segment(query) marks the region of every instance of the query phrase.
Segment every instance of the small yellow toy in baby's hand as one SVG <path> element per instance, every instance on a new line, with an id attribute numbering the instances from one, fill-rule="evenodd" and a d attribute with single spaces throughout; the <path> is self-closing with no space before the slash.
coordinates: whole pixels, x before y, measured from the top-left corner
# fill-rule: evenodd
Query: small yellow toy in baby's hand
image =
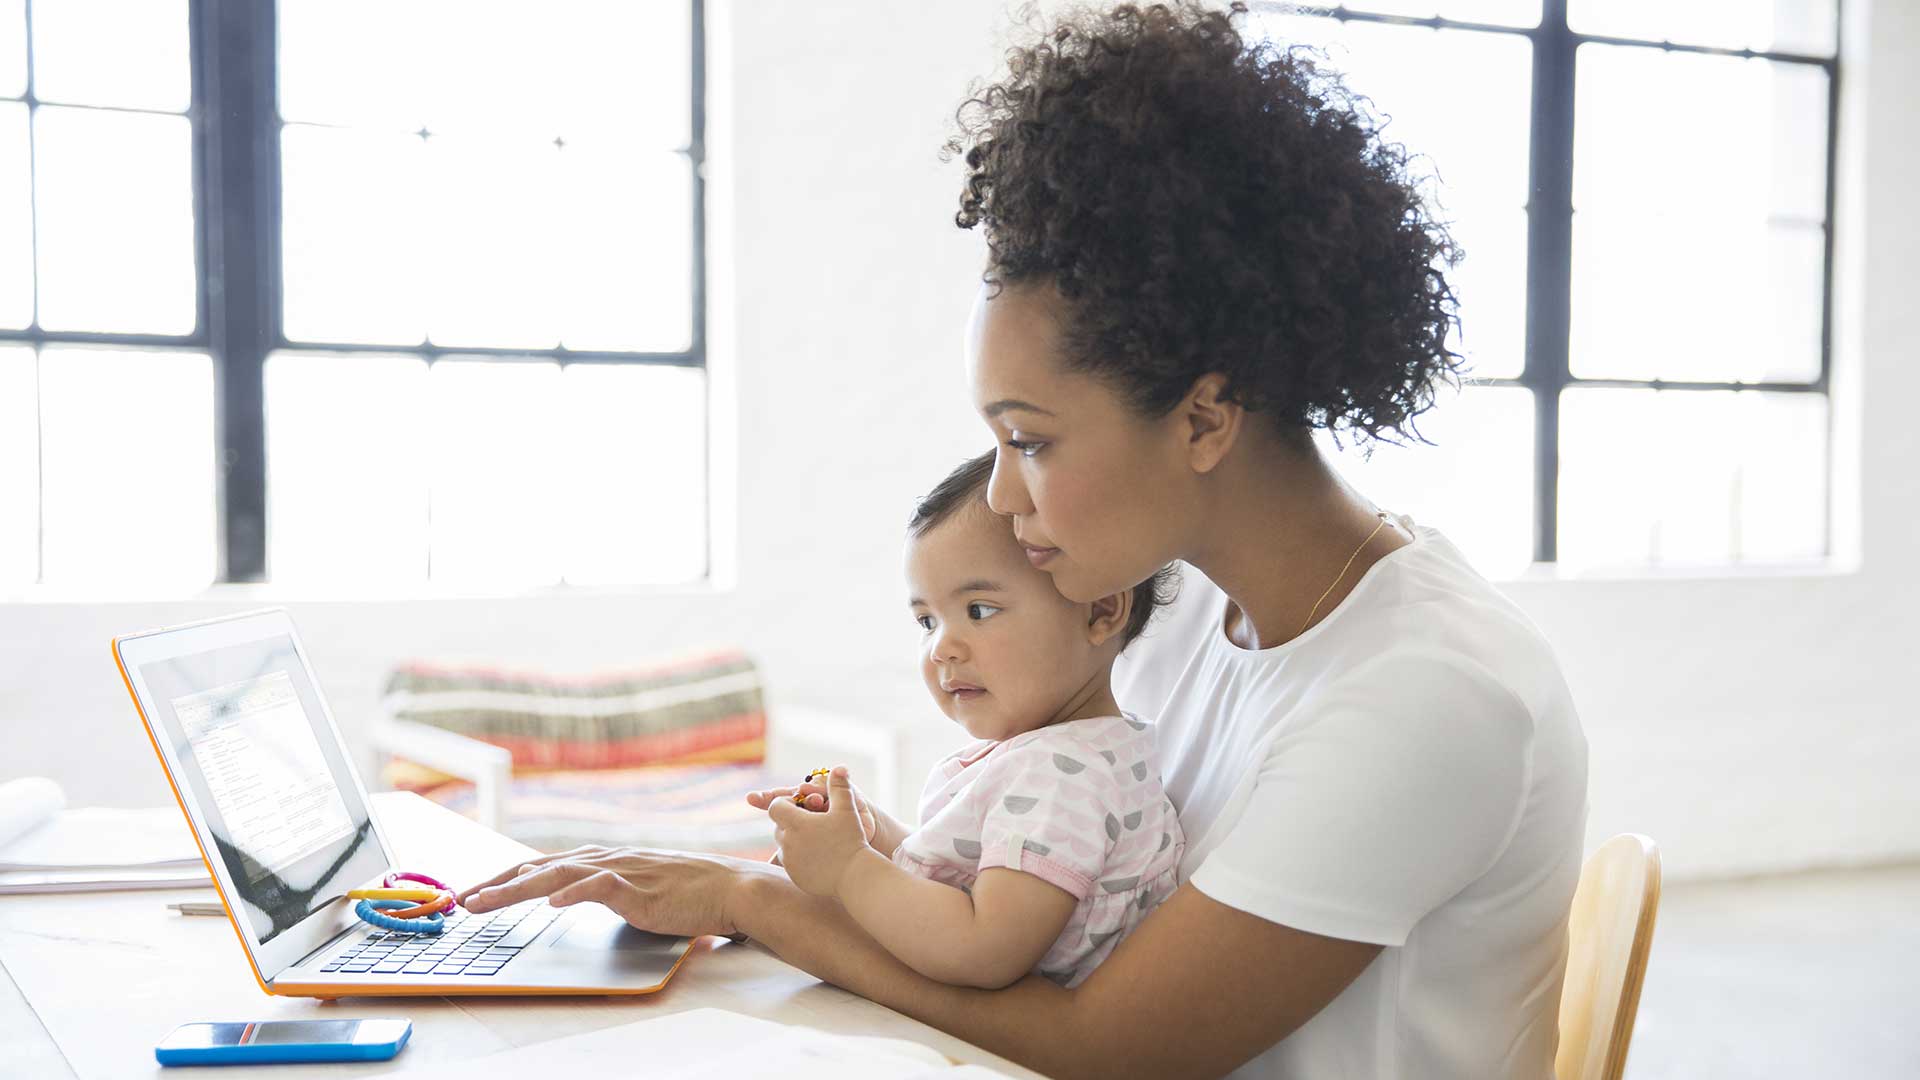
<path id="1" fill-rule="evenodd" d="M 831 774 L 829 769 L 821 768 L 811 771 L 802 781 L 802 786 L 811 783 L 826 786 L 827 779 Z M 796 792 L 791 801 L 798 805 L 804 805 L 805 795 Z"/>

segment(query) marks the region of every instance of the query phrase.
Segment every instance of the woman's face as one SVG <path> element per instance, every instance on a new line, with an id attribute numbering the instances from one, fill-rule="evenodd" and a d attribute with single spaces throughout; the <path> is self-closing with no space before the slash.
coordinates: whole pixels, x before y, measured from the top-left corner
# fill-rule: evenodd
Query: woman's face
<path id="1" fill-rule="evenodd" d="M 1003 288 L 996 297 L 984 285 L 974 308 L 965 351 L 974 406 L 993 432 L 998 446 L 987 502 L 994 511 L 1012 517 L 1015 535 L 1034 564 L 1051 576 L 1064 597 L 1082 603 L 1129 589 L 1177 556 L 1191 478 L 1175 413 L 1162 420 L 1145 419 L 1105 383 L 1090 376 L 1065 370 L 1059 360 L 1058 298 L 1050 286 L 1029 285 Z"/>

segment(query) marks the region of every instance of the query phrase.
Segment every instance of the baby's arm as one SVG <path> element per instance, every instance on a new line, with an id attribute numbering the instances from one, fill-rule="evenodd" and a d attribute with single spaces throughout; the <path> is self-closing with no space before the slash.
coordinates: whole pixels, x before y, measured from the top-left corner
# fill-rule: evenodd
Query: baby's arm
<path id="1" fill-rule="evenodd" d="M 971 895 L 951 886 L 915 876 L 869 848 L 850 861 L 835 893 L 851 916 L 889 952 L 926 977 L 950 984 L 994 990 L 1012 984 L 1035 967 L 1064 929 L 1078 902 L 1070 893 L 1031 874 L 1002 867 L 989 868 L 978 876 Z"/>
<path id="2" fill-rule="evenodd" d="M 811 812 L 776 798 L 769 807 L 786 869 L 794 883 L 811 894 L 837 897 L 856 922 L 897 958 L 930 979 L 962 986 L 997 989 L 1018 980 L 1039 962 L 1064 929 L 1078 903 L 1075 894 L 1028 871 L 992 864 L 978 874 L 971 893 L 917 876 L 896 865 L 869 842 L 864 802 L 855 797 L 844 768 L 835 768 L 829 780 L 832 795 L 825 813 Z M 1069 868 L 1068 880 L 1086 875 L 1082 868 Z"/>

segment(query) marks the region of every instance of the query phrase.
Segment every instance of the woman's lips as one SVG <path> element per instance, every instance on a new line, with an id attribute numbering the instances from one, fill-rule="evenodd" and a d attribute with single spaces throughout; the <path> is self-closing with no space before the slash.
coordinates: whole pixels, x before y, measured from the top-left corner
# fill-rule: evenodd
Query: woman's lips
<path id="1" fill-rule="evenodd" d="M 1037 568 L 1043 566 L 1059 553 L 1059 548 L 1038 548 L 1025 545 L 1024 550 L 1031 563 Z"/>

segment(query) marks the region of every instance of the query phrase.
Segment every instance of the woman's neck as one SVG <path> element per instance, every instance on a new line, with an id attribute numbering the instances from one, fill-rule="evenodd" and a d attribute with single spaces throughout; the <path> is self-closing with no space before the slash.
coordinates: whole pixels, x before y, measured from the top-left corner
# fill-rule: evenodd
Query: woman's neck
<path id="1" fill-rule="evenodd" d="M 1292 639 L 1336 609 L 1373 563 L 1412 540 L 1395 525 L 1378 528 L 1382 521 L 1371 504 L 1341 480 L 1310 445 L 1300 449 L 1271 434 L 1255 433 L 1211 473 L 1197 520 L 1207 525 L 1185 558 L 1225 592 L 1230 599 L 1225 630 L 1233 644 L 1246 649 L 1270 648 Z"/>

